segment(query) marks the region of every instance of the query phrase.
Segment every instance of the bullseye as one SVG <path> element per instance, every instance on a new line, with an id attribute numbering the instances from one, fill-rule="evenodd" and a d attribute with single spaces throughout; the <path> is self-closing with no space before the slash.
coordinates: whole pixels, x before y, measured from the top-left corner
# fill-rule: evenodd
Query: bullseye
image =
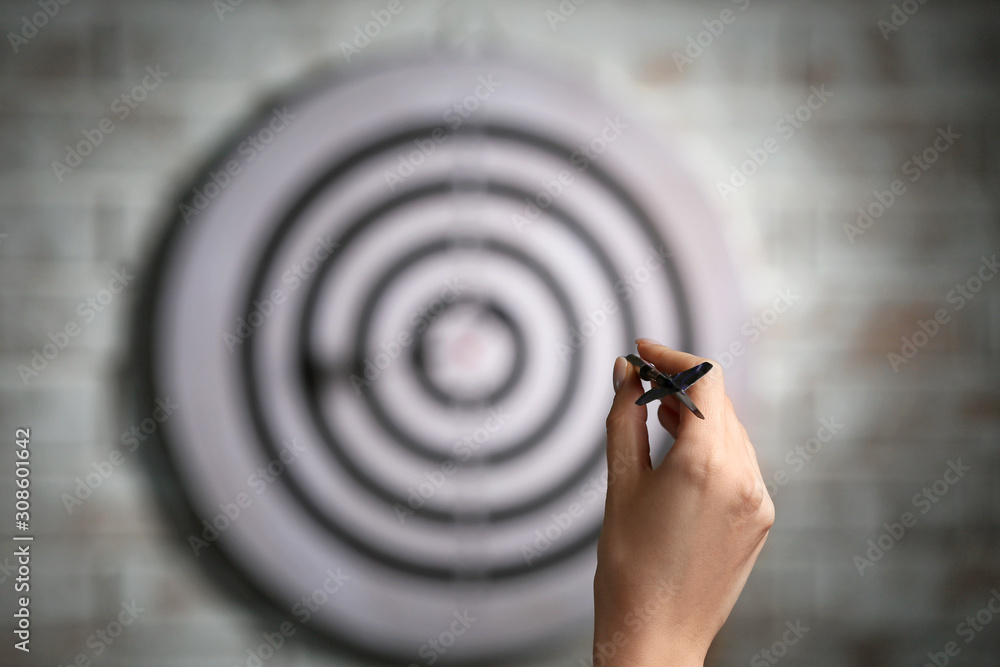
<path id="1" fill-rule="evenodd" d="M 526 354 L 524 335 L 509 313 L 496 303 L 484 303 L 478 300 L 464 300 L 454 304 L 429 326 L 425 334 L 415 336 L 413 360 L 415 374 L 429 394 L 450 405 L 485 405 L 499 403 L 508 391 L 513 388 L 521 374 Z"/>

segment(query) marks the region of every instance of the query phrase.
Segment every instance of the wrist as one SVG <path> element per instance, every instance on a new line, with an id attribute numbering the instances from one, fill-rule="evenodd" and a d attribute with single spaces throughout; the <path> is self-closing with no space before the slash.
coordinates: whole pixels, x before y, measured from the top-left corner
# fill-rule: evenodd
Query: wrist
<path id="1" fill-rule="evenodd" d="M 695 642 L 669 637 L 637 637 L 623 630 L 595 635 L 593 651 L 593 665 L 605 667 L 662 667 L 666 665 L 673 667 L 704 667 L 705 653 Z"/>

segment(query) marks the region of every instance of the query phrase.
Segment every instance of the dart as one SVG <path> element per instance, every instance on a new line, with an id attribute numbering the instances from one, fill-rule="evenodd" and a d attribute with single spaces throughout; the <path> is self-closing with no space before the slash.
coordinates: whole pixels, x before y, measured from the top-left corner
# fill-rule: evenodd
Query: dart
<path id="1" fill-rule="evenodd" d="M 644 405 L 652 401 L 670 395 L 675 395 L 680 402 L 699 418 L 706 419 L 685 391 L 712 369 L 712 363 L 704 362 L 694 367 L 673 375 L 664 374 L 651 364 L 634 354 L 628 354 L 625 359 L 637 368 L 641 379 L 651 382 L 653 386 L 636 401 L 636 405 Z"/>

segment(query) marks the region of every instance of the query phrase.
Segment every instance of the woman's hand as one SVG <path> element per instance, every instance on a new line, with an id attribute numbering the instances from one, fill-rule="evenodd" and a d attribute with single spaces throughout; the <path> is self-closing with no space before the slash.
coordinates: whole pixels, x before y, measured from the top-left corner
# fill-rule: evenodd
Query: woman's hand
<path id="1" fill-rule="evenodd" d="M 774 519 L 774 507 L 766 491 L 753 447 L 726 394 L 719 364 L 686 392 L 706 416 L 702 421 L 671 398 L 661 401 L 658 410 L 659 423 L 677 440 L 655 471 L 650 462 L 645 406 L 634 405 L 643 390 L 637 371 L 621 357 L 614 364 L 615 399 L 607 421 L 609 484 L 595 580 L 595 666 L 675 666 L 702 665 L 709 646 L 730 613 L 761 550 Z M 676 374 L 706 360 L 642 339 L 638 343 L 639 355 L 665 373 Z"/>

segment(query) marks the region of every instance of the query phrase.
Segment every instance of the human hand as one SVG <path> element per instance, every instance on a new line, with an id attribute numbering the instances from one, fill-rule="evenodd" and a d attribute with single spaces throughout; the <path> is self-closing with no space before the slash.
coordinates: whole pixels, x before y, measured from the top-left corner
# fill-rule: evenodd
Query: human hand
<path id="1" fill-rule="evenodd" d="M 658 420 L 676 440 L 660 467 L 651 468 L 645 406 L 634 405 L 643 390 L 637 371 L 620 356 L 614 366 L 615 399 L 607 420 L 609 482 L 604 521 L 598 545 L 598 563 L 595 578 L 595 627 L 594 664 L 626 667 L 702 665 L 710 644 L 726 620 L 742 590 L 774 520 L 774 508 L 761 475 L 754 449 L 725 392 L 721 367 L 717 364 L 687 392 L 707 417 L 700 420 L 670 396 L 660 402 Z M 676 374 L 706 360 L 640 338 L 638 354 L 665 373 Z"/>

